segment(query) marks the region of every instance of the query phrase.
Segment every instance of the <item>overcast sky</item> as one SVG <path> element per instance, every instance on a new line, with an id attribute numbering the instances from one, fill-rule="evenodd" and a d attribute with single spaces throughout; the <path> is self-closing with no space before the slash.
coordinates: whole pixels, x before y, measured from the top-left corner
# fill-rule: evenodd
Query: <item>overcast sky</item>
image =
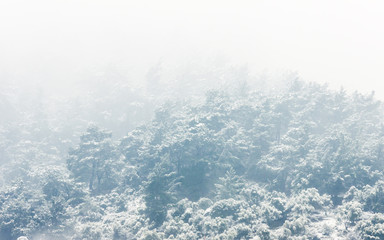
<path id="1" fill-rule="evenodd" d="M 175 0 L 124 0 L 1 0 L 0 5 L 0 77 L 4 79 L 17 79 L 24 83 L 38 81 L 55 88 L 68 87 L 74 82 L 112 66 L 117 67 L 131 74 L 131 81 L 139 79 L 150 66 L 161 60 L 171 65 L 197 57 L 225 56 L 235 63 L 248 65 L 254 73 L 266 71 L 271 72 L 297 71 L 303 80 L 328 82 L 337 87 L 341 85 L 348 89 L 355 89 L 365 92 L 375 90 L 377 95 L 384 97 L 384 3 L 380 0 L 257 0 L 250 1 L 240 0 L 195 0 L 191 1 Z"/>

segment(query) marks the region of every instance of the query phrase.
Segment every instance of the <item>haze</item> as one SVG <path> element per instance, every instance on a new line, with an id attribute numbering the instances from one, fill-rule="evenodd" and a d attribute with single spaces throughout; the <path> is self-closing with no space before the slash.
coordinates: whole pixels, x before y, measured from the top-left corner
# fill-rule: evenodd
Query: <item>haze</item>
<path id="1" fill-rule="evenodd" d="M 8 0 L 0 2 L 0 77 L 2 81 L 13 82 L 26 85 L 38 83 L 47 88 L 49 92 L 56 93 L 72 91 L 75 83 L 90 79 L 112 68 L 124 75 L 132 84 L 140 86 L 149 68 L 160 61 L 170 70 L 186 62 L 202 62 L 212 58 L 223 58 L 237 65 L 246 64 L 253 74 L 296 72 L 306 81 L 328 82 L 331 86 L 338 88 L 342 85 L 347 89 L 368 92 L 375 90 L 377 96 L 383 98 L 382 82 L 384 75 L 384 29 L 381 25 L 384 21 L 384 2 L 376 0 L 368 1 L 346 0 L 332 1 L 284 0 L 230 1 L 98 1 L 47 1 Z"/>
<path id="2" fill-rule="evenodd" d="M 252 0 L 193 0 L 0 0 L 0 240 L 103 239 L 123 240 L 130 239 L 341 239 L 384 239 L 384 90 L 382 82 L 384 75 L 384 2 L 376 0 Z"/>

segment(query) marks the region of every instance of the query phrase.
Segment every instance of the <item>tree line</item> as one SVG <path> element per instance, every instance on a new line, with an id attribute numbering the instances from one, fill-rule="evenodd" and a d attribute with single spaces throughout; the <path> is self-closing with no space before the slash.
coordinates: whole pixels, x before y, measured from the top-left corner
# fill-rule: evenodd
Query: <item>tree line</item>
<path id="1" fill-rule="evenodd" d="M 78 144 L 69 150 L 64 164 L 33 167 L 20 165 L 21 177 L 1 189 L 0 196 L 0 239 L 13 239 L 25 235 L 33 239 L 270 239 L 384 239 L 384 207 L 383 176 L 384 158 L 383 138 L 384 134 L 382 103 L 375 99 L 374 95 L 348 94 L 343 90 L 333 91 L 322 85 L 294 80 L 285 91 L 269 94 L 259 91 L 242 91 L 236 95 L 223 91 L 209 91 L 198 101 L 171 101 L 156 109 L 153 120 L 135 128 L 119 139 L 113 139 L 111 132 L 92 124 L 81 134 Z"/>

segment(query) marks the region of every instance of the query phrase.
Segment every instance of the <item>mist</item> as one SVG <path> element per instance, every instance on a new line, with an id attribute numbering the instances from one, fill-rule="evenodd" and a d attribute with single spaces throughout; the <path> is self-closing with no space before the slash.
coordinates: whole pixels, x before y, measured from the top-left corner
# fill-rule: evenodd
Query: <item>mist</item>
<path id="1" fill-rule="evenodd" d="M 0 240 L 89 239 L 266 239 L 383 239 L 384 205 L 384 85 L 384 47 L 384 2 L 376 0 L 367 1 L 349 0 L 332 1 L 292 0 L 189 1 L 45 0 L 8 0 L 0 2 Z"/>
<path id="2" fill-rule="evenodd" d="M 1 6 L 0 60 L 2 81 L 15 81 L 19 84 L 25 85 L 39 83 L 51 92 L 68 94 L 73 92 L 75 84 L 90 79 L 112 68 L 127 79 L 129 83 L 135 86 L 142 86 L 147 70 L 160 61 L 169 69 L 173 71 L 181 64 L 205 61 L 212 58 L 224 58 L 234 64 L 247 65 L 253 74 L 258 75 L 267 72 L 271 73 L 292 71 L 297 73 L 307 81 L 326 82 L 336 89 L 342 86 L 347 89 L 369 92 L 374 90 L 380 98 L 383 94 L 380 90 L 383 77 L 383 53 L 384 30 L 379 26 L 383 19 L 384 4 L 380 1 L 361 2 L 356 0 L 350 1 L 241 1 L 237 3 L 230 1 L 112 1 L 2 1 Z"/>

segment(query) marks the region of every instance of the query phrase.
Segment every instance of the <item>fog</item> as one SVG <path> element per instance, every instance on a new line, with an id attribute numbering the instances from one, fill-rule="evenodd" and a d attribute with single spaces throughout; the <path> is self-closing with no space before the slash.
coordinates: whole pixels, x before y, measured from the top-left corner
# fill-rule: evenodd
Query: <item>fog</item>
<path id="1" fill-rule="evenodd" d="M 384 2 L 376 0 L 322 0 L 240 0 L 236 1 L 126 0 L 2 0 L 0 4 L 0 240 L 153 239 L 384 239 L 384 117 L 382 80 L 384 76 Z"/>
<path id="2" fill-rule="evenodd" d="M 329 1 L 313 1 L 301 0 L 287 1 L 279 0 L 235 1 L 147 1 L 84 1 L 47 1 L 7 0 L 0 3 L 0 81 L 13 82 L 25 86 L 38 84 L 45 87 L 48 93 L 73 93 L 79 82 L 88 81 L 109 71 L 117 72 L 133 86 L 142 86 L 148 70 L 159 62 L 171 73 L 176 71 L 181 66 L 192 63 L 212 64 L 213 59 L 225 59 L 229 65 L 246 65 L 253 75 L 283 74 L 287 72 L 297 72 L 301 78 L 307 81 L 326 82 L 336 89 L 342 86 L 347 89 L 368 92 L 375 90 L 378 97 L 383 98 L 382 81 L 384 74 L 384 47 L 384 30 L 381 26 L 384 21 L 384 3 L 378 0 L 366 1 L 351 0 Z"/>

